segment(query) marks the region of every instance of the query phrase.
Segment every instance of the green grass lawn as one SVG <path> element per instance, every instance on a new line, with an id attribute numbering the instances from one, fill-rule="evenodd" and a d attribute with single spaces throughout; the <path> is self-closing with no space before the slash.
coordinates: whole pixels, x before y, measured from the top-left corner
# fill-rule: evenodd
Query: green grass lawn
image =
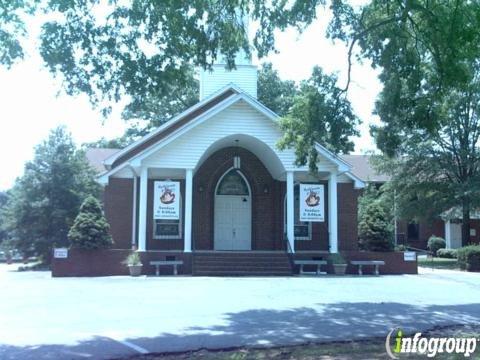
<path id="1" fill-rule="evenodd" d="M 447 269 L 458 270 L 460 269 L 458 264 L 457 259 L 453 259 L 443 258 L 433 257 L 435 258 L 419 259 L 418 261 L 418 265 L 420 266 L 441 269 Z"/>

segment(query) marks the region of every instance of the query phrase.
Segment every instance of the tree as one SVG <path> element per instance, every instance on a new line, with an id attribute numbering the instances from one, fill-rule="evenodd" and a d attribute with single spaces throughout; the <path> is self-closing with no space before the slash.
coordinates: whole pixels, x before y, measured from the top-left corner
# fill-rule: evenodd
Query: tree
<path id="1" fill-rule="evenodd" d="M 72 247 L 89 250 L 101 249 L 110 247 L 113 243 L 112 237 L 109 232 L 110 227 L 103 213 L 100 203 L 94 196 L 88 196 L 81 206 L 79 213 L 74 222 L 68 234 L 68 238 Z"/>
<path id="2" fill-rule="evenodd" d="M 291 80 L 282 80 L 277 71 L 273 69 L 273 65 L 270 63 L 264 63 L 261 68 L 258 74 L 258 100 L 268 108 L 280 116 L 284 116 L 289 112 L 292 107 L 295 96 L 297 92 L 297 88 L 295 82 Z"/>
<path id="3" fill-rule="evenodd" d="M 59 127 L 51 131 L 47 140 L 36 147 L 34 159 L 25 165 L 24 175 L 17 179 L 4 210 L 5 228 L 15 247 L 25 253 L 34 252 L 40 256 L 45 262 L 49 261 L 51 250 L 53 246 L 68 246 L 67 234 L 77 214 L 82 201 L 89 195 L 99 196 L 99 186 L 95 181 L 95 173 L 87 163 L 83 152 L 78 150 L 64 127 Z"/>
<path id="4" fill-rule="evenodd" d="M 401 196 L 416 204 L 416 216 L 422 216 L 423 209 L 427 206 L 441 212 L 452 206 L 462 206 L 463 215 L 462 239 L 465 244 L 469 238 L 470 211 L 480 192 L 480 151 L 479 146 L 480 126 L 479 113 L 480 91 L 480 71 L 479 67 L 480 49 L 480 3 L 476 1 L 428 0 L 413 0 L 408 2 L 395 1 L 371 2 L 358 11 L 344 4 L 334 8 L 336 21 L 331 27 L 331 36 L 350 41 L 351 50 L 356 43 L 360 48 L 359 56 L 369 59 L 373 65 L 382 69 L 380 79 L 384 86 L 376 104 L 376 111 L 383 123 L 379 126 L 372 126 L 372 132 L 378 146 L 391 161 L 390 168 L 398 190 L 405 191 Z M 418 206 L 424 199 L 426 204 Z"/>
<path id="5" fill-rule="evenodd" d="M 362 249 L 373 251 L 391 251 L 393 248 L 393 206 L 391 193 L 386 189 L 377 189 L 376 184 L 369 184 L 362 195 L 359 200 L 359 244 Z"/>
<path id="6" fill-rule="evenodd" d="M 5 222 L 3 214 L 4 210 L 5 207 L 8 201 L 8 193 L 6 192 L 0 191 L 0 246 L 6 239 L 7 241 L 7 233 L 5 229 Z"/>
<path id="7" fill-rule="evenodd" d="M 84 145 L 88 147 L 122 148 L 158 127 L 199 101 L 199 82 L 195 79 L 193 68 L 190 68 L 186 84 L 169 84 L 171 91 L 164 95 L 152 94 L 145 98 L 136 97 L 126 106 L 122 115 L 123 119 L 131 124 L 122 137 L 110 140 L 104 139 Z M 258 77 L 258 100 L 273 111 L 282 116 L 286 114 L 292 105 L 297 89 L 294 81 L 281 79 L 271 63 L 264 63 L 259 70 Z"/>
<path id="8" fill-rule="evenodd" d="M 321 1 L 317 0 L 270 3 L 258 0 L 186 1 L 167 1 L 139 0 L 128 2 L 115 0 L 111 1 L 25 1 L 3 1 L 0 13 L 0 62 L 7 65 L 23 57 L 23 50 L 19 39 L 25 33 L 24 14 L 55 13 L 55 17 L 44 22 L 42 27 L 40 53 L 48 69 L 54 74 L 62 77 L 65 91 L 69 94 L 86 93 L 94 105 L 103 105 L 107 102 L 116 101 L 125 95 L 146 100 L 149 96 L 164 97 L 171 91 L 169 84 L 187 85 L 189 81 L 188 74 L 191 66 L 210 67 L 221 53 L 230 68 L 234 67 L 235 56 L 241 48 L 249 56 L 251 49 L 243 20 L 248 15 L 252 20 L 260 23 L 252 43 L 260 58 L 274 49 L 274 29 L 283 30 L 292 25 L 301 28 L 312 22 L 316 15 L 316 7 Z"/>
<path id="9" fill-rule="evenodd" d="M 282 119 L 281 126 L 284 131 L 284 135 L 279 144 L 280 148 L 295 147 L 297 165 L 308 164 L 312 172 L 316 172 L 318 155 L 314 144 L 318 142 L 334 152 L 348 153 L 355 147 L 350 137 L 359 134 L 355 127 L 359 124 L 359 120 L 355 115 L 347 98 L 341 95 L 342 91 L 337 85 L 337 78 L 333 75 L 324 74 L 321 68 L 315 66 L 311 78 L 302 82 L 289 113 Z"/>

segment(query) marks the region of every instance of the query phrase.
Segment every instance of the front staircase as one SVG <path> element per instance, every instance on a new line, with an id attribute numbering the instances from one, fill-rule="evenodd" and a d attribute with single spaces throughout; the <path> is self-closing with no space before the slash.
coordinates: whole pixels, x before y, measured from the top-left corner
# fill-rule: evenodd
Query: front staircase
<path id="1" fill-rule="evenodd" d="M 292 269 L 289 257 L 285 252 L 240 252 L 216 251 L 214 252 L 195 252 L 193 255 L 193 275 L 198 276 L 292 276 Z"/>

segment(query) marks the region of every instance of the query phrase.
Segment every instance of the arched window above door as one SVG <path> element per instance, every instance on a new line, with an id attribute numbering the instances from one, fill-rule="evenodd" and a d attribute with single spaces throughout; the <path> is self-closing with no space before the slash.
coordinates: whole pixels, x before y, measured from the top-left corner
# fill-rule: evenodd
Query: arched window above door
<path id="1" fill-rule="evenodd" d="M 239 171 L 235 169 L 232 169 L 225 174 L 224 174 L 220 181 L 218 185 L 216 195 L 238 195 L 249 196 L 249 189 L 245 179 Z"/>

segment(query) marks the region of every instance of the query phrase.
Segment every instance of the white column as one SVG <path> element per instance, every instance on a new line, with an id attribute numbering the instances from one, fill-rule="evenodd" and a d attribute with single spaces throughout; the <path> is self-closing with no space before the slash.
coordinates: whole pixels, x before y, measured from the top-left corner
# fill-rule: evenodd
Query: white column
<path id="1" fill-rule="evenodd" d="M 445 235 L 446 247 L 447 249 L 451 249 L 452 248 L 451 239 L 451 224 L 450 220 L 446 220 L 448 221 L 445 221 L 444 230 L 445 228 Z"/>
<path id="2" fill-rule="evenodd" d="M 133 181 L 132 212 L 132 236 L 131 240 L 132 244 L 132 248 L 135 248 L 136 244 L 136 229 L 137 209 L 137 176 L 136 172 L 132 170 L 133 176 Z"/>
<path id="3" fill-rule="evenodd" d="M 329 238 L 329 245 L 331 253 L 338 253 L 338 218 L 337 195 L 337 175 L 336 171 L 332 171 L 329 178 L 328 183 L 328 201 L 329 207 L 328 216 Z"/>
<path id="4" fill-rule="evenodd" d="M 184 233 L 184 252 L 192 252 L 192 241 L 191 237 L 192 229 L 192 198 L 193 190 L 192 192 L 193 174 L 193 169 L 186 169 L 185 194 L 185 210 Z"/>
<path id="5" fill-rule="evenodd" d="M 144 167 L 141 169 L 140 180 L 139 208 L 139 218 L 138 222 L 139 226 L 138 233 L 138 251 L 146 251 L 146 241 L 147 219 L 147 212 L 148 174 L 148 168 Z"/>
<path id="6" fill-rule="evenodd" d="M 290 244 L 290 248 L 292 252 L 295 252 L 294 226 L 294 174 L 292 171 L 288 171 L 286 175 L 287 181 L 287 205 L 286 203 L 287 209 L 287 237 Z"/>

